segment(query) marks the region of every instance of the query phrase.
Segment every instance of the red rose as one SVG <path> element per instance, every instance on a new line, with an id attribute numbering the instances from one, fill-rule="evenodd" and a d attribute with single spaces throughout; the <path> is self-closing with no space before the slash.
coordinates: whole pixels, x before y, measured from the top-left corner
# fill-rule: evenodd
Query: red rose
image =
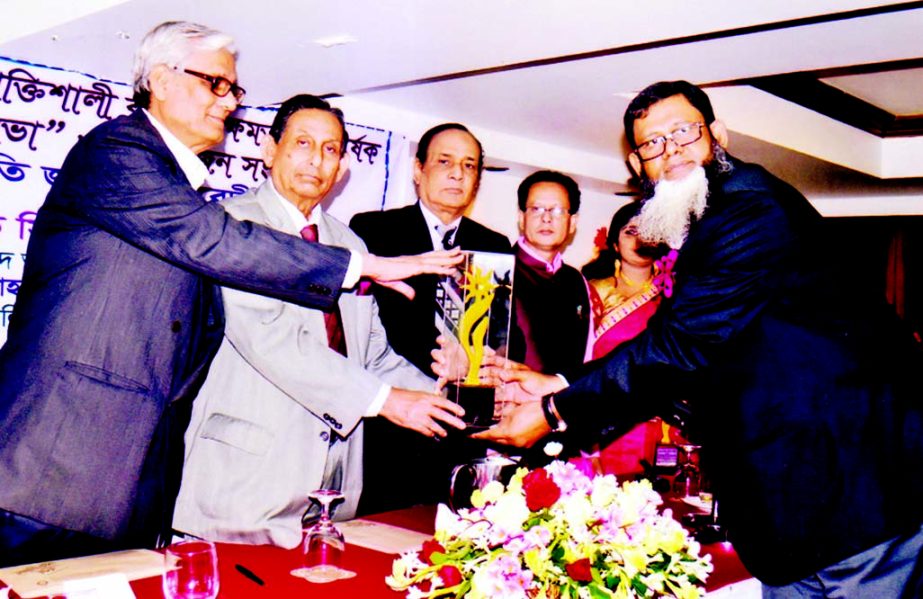
<path id="1" fill-rule="evenodd" d="M 431 554 L 435 553 L 445 553 L 445 549 L 438 541 L 431 539 L 423 542 L 420 552 L 420 560 L 428 564 L 432 564 Z"/>
<path id="2" fill-rule="evenodd" d="M 561 494 L 561 490 L 544 469 L 540 468 L 529 473 L 523 478 L 523 487 L 528 508 L 532 511 L 537 511 L 541 509 L 551 507 L 559 498 Z"/>
<path id="3" fill-rule="evenodd" d="M 444 565 L 439 569 L 438 574 L 442 580 L 445 587 L 452 587 L 462 583 L 462 575 L 459 569 L 452 565 Z"/>
<path id="4" fill-rule="evenodd" d="M 566 572 L 573 580 L 581 582 L 588 582 L 592 581 L 592 577 L 590 559 L 584 558 L 568 564 L 565 567 Z"/>

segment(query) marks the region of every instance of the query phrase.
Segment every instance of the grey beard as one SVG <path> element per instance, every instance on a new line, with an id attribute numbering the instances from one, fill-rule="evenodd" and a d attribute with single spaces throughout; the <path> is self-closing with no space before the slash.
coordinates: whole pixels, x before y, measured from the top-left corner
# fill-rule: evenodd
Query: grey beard
<path id="1" fill-rule="evenodd" d="M 692 218 L 700 218 L 704 213 L 706 207 L 708 194 L 708 181 L 705 170 L 701 165 L 680 181 L 662 180 L 655 185 L 653 195 L 645 201 L 638 216 L 638 235 L 644 242 L 655 244 L 664 243 L 674 249 L 680 248 L 685 241 Z"/>

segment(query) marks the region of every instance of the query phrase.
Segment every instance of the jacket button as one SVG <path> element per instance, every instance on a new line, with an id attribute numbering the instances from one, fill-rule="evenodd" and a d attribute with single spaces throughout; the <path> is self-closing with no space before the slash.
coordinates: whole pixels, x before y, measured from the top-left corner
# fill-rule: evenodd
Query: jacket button
<path id="1" fill-rule="evenodd" d="M 180 321 L 176 320 L 171 323 L 171 331 L 175 333 L 179 333 L 181 331 L 182 327 Z"/>
<path id="2" fill-rule="evenodd" d="M 328 442 L 329 440 L 329 433 L 326 431 L 324 431 L 320 433 L 320 437 L 324 442 Z"/>

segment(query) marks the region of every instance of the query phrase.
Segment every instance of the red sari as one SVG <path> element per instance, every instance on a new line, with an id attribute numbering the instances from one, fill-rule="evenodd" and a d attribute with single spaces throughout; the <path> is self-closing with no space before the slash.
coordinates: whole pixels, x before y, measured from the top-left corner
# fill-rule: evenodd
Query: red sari
<path id="1" fill-rule="evenodd" d="M 626 299 L 618 293 L 614 277 L 590 281 L 590 297 L 596 325 L 592 355 L 593 359 L 603 357 L 621 344 L 635 337 L 645 329 L 648 321 L 659 306 L 661 295 L 657 287 L 647 283 L 641 292 Z M 600 470 L 604 473 L 612 473 L 620 477 L 644 472 L 639 460 L 644 459 L 652 463 L 655 446 L 667 432 L 660 419 L 656 418 L 637 425 L 627 433 L 600 450 L 598 458 Z"/>

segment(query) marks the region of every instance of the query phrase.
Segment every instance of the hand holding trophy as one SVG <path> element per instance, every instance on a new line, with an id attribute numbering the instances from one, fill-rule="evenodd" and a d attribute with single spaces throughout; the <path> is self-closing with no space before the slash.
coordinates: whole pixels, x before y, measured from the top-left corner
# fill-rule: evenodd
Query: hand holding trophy
<path id="1" fill-rule="evenodd" d="M 441 330 L 440 349 L 434 352 L 434 371 L 444 383 L 446 397 L 462 406 L 465 411 L 466 432 L 475 432 L 491 427 L 500 415 L 495 403 L 499 378 L 482 378 L 482 367 L 490 355 L 505 358 L 509 337 L 511 309 L 512 282 L 515 260 L 513 255 L 484 252 L 466 252 L 458 276 L 444 278 L 437 288 L 437 327 Z"/>

